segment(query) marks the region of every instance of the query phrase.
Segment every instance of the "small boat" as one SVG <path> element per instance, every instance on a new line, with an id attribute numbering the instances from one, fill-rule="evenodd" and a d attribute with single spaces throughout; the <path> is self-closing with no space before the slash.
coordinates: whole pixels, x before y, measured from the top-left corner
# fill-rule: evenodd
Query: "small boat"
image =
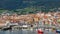
<path id="1" fill-rule="evenodd" d="M 43 34 L 43 33 L 42 29 L 38 29 L 37 33 L 38 31 L 38 34 Z"/>
<path id="2" fill-rule="evenodd" d="M 60 33 L 60 30 L 56 30 L 56 33 Z"/>
<path id="3" fill-rule="evenodd" d="M 5 28 L 1 29 L 6 31 L 7 30 L 11 30 L 13 28 Z"/>

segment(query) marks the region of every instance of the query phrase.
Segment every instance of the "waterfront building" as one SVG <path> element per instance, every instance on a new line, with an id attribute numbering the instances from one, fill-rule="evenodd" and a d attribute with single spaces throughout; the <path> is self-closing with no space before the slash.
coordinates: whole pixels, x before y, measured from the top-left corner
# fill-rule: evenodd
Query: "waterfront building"
<path id="1" fill-rule="evenodd" d="M 8 22 L 13 24 L 14 23 L 18 23 L 18 25 L 24 24 L 29 25 L 27 24 L 31 25 L 34 24 L 32 25 L 36 24 L 39 25 L 36 23 L 41 23 L 42 21 L 43 25 L 46 25 L 49 26 L 47 25 L 52 26 L 50 25 L 59 26 L 60 28 L 60 25 L 57 24 L 60 24 L 60 13 L 58 12 L 54 12 L 50 13 L 52 12 L 44 13 L 40 13 L 42 12 L 34 14 L 22 15 L 18 15 L 15 13 L 11 15 L 7 15 L 7 14 L 0 15 L 0 22 L 1 24 L 0 25 L 3 26 L 4 26 L 4 24 L 8 23 L 5 21 L 10 21 Z M 41 24 L 40 25 L 41 27 Z"/>

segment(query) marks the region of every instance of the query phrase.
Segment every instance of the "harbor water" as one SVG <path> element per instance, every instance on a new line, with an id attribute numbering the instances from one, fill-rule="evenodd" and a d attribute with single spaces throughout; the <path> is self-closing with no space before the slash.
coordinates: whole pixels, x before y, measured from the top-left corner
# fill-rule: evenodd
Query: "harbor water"
<path id="1" fill-rule="evenodd" d="M 37 32 L 35 31 L 29 30 L 23 29 L 25 30 L 12 30 L 0 31 L 0 34 L 37 34 Z"/>
<path id="2" fill-rule="evenodd" d="M 38 34 L 36 30 L 30 30 L 24 29 L 22 30 L 12 30 L 0 31 L 0 34 Z M 44 34 L 56 34 L 56 32 L 48 31 L 44 31 Z"/>

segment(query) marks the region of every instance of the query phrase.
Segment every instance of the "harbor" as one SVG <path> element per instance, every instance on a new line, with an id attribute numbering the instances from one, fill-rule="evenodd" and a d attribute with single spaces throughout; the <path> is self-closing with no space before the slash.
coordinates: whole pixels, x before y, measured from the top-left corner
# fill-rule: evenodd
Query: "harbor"
<path id="1" fill-rule="evenodd" d="M 5 33 L 8 32 L 10 34 L 10 33 L 13 33 L 16 32 L 16 34 L 19 34 L 20 33 L 20 34 L 37 34 L 40 33 L 40 29 L 43 34 L 54 34 L 58 32 L 60 33 L 59 30 L 60 30 L 60 25 L 59 24 L 60 24 L 60 12 L 55 12 L 55 13 L 53 12 L 53 13 L 51 13 L 50 12 L 45 14 L 45 13 L 41 13 L 41 12 L 40 13 L 36 13 L 36 14 L 19 15 L 15 13 L 11 15 L 8 15 L 9 13 L 8 14 L 4 14 L 0 16 L 0 32 L 5 32 Z M 54 14 L 53 13 L 54 13 Z M 53 16 L 52 16 L 53 15 Z"/>
<path id="2" fill-rule="evenodd" d="M 0 0 L 0 34 L 60 34 L 60 0 Z"/>

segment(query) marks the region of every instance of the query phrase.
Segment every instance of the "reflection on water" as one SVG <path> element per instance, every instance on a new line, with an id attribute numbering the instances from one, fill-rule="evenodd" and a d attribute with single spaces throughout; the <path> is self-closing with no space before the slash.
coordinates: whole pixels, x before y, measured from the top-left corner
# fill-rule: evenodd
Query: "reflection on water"
<path id="1" fill-rule="evenodd" d="M 6 31 L 0 31 L 0 34 L 37 34 L 37 32 L 36 31 L 26 30 L 8 30 Z"/>
<path id="2" fill-rule="evenodd" d="M 37 34 L 37 31 L 35 30 L 29 30 L 23 29 L 25 30 L 10 30 L 4 31 L 0 31 L 0 34 Z M 49 34 L 56 34 L 56 32 L 49 31 L 51 32 L 47 31 L 44 31 L 44 34 L 48 33 Z"/>

